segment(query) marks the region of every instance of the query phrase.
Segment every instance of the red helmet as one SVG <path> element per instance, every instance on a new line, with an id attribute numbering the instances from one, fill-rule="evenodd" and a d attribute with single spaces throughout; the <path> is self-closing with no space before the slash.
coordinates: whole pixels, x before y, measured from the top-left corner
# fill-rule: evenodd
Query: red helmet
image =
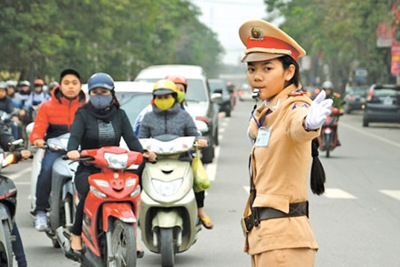
<path id="1" fill-rule="evenodd" d="M 171 81 L 172 81 L 176 84 L 180 84 L 184 85 L 185 91 L 186 93 L 188 83 L 187 82 L 186 78 L 182 77 L 183 76 L 172 75 L 168 75 L 164 78 Z"/>
<path id="2" fill-rule="evenodd" d="M 37 79 L 34 81 L 34 85 L 44 86 L 42 85 L 44 85 L 44 81 L 41 79 Z"/>

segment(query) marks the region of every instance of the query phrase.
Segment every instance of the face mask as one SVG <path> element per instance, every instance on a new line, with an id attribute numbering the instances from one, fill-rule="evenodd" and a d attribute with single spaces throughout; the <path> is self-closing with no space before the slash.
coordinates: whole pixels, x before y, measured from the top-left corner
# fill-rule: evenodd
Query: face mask
<path id="1" fill-rule="evenodd" d="M 113 98 L 114 97 L 110 94 L 111 95 L 91 95 L 89 100 L 93 107 L 97 109 L 104 109 L 108 107 L 111 102 Z"/>
<path id="2" fill-rule="evenodd" d="M 185 92 L 179 91 L 177 93 L 177 99 L 179 103 L 182 103 L 185 99 L 185 94 L 186 96 Z"/>
<path id="3" fill-rule="evenodd" d="M 173 98 L 170 98 L 166 99 L 154 99 L 154 104 L 155 104 L 157 108 L 164 111 L 169 109 L 174 105 L 175 99 Z"/>

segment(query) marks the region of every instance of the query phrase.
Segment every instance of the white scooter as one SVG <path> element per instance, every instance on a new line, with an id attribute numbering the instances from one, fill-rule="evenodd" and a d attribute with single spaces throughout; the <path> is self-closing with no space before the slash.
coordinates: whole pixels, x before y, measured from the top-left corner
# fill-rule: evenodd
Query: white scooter
<path id="1" fill-rule="evenodd" d="M 139 219 L 139 225 L 141 229 L 142 239 L 145 245 L 150 251 L 161 254 L 161 266 L 173 266 L 175 262 L 175 253 L 180 253 L 186 251 L 196 242 L 197 233 L 201 230 L 201 226 L 198 216 L 197 206 L 193 189 L 193 174 L 189 157 L 189 152 L 194 146 L 195 137 L 179 137 L 171 135 L 163 135 L 155 138 L 145 139 L 139 139 L 143 147 L 152 151 L 157 154 L 157 163 L 146 163 L 142 176 L 142 182 L 141 207 Z"/>
<path id="2" fill-rule="evenodd" d="M 58 248 L 60 247 L 56 235 L 56 230 L 59 226 L 63 226 L 64 228 L 72 226 L 75 213 L 74 197 L 75 191 L 72 179 L 79 163 L 68 160 L 63 160 L 61 155 L 53 164 L 52 171 L 52 183 L 49 201 L 50 205 L 50 209 L 47 214 L 49 219 L 49 229 L 45 232 L 51 240 L 54 247 Z M 31 213 L 33 213 L 36 207 L 36 188 L 37 178 L 40 172 L 42 159 L 46 150 L 59 151 L 66 153 L 70 134 L 68 133 L 54 138 L 49 138 L 46 143 L 46 149 L 38 149 L 33 159 L 31 177 Z"/>

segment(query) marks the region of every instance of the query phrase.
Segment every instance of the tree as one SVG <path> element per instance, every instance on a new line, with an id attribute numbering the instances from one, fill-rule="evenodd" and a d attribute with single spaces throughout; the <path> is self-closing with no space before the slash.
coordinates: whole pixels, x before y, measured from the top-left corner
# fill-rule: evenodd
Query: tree
<path id="1" fill-rule="evenodd" d="M 214 71 L 219 62 L 219 54 L 223 51 L 215 34 L 198 20 L 199 10 L 186 0 L 137 0 L 133 1 L 123 0 L 60 0 L 56 1 L 46 0 L 3 0 L 0 12 L 0 59 L 0 70 L 20 73 L 20 79 L 32 80 L 38 77 L 45 78 L 48 83 L 50 79 L 57 79 L 61 70 L 68 67 L 76 68 L 81 74 L 84 82 L 95 72 L 102 71 L 110 74 L 117 80 L 131 79 L 144 67 L 155 64 L 172 63 L 201 65 L 208 71 Z"/>
<path id="2" fill-rule="evenodd" d="M 355 67 L 362 67 L 368 70 L 370 82 L 388 82 L 390 77 L 390 60 L 388 56 L 388 49 L 376 48 L 376 30 L 379 22 L 393 19 L 390 13 L 392 1 L 362 0 L 347 1 L 343 0 L 332 1 L 320 0 L 298 0 L 294 1 L 280 0 L 265 0 L 268 13 L 273 11 L 274 17 L 270 16 L 266 19 L 273 19 L 277 17 L 276 13 L 286 19 L 280 27 L 287 32 L 303 46 L 314 59 L 314 63 L 321 62 L 329 66 L 330 74 L 328 78 L 333 80 L 339 90 L 343 90 L 344 86 L 352 77 Z M 318 69 L 313 71 L 324 80 L 323 74 Z"/>

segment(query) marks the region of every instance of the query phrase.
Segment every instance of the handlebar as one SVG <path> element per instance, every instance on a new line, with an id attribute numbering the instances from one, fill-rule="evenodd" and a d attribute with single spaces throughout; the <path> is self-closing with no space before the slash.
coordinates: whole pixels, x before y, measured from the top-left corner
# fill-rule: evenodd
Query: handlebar
<path id="1" fill-rule="evenodd" d="M 82 156 L 79 159 L 75 160 L 72 161 L 93 161 L 95 158 L 91 156 Z M 62 158 L 64 160 L 70 160 L 67 155 L 63 155 Z"/>

